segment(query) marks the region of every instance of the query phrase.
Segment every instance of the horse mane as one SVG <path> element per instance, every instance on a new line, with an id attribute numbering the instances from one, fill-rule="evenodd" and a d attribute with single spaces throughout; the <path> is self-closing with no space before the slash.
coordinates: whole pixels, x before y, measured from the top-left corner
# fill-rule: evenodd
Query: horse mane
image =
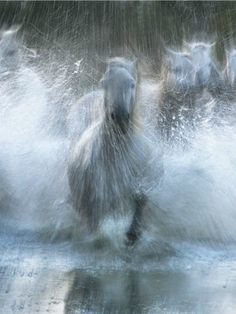
<path id="1" fill-rule="evenodd" d="M 132 117 L 130 126 L 132 126 L 133 130 L 135 129 L 136 130 L 142 128 L 143 125 L 140 113 L 141 111 L 140 107 L 141 105 L 139 101 L 141 92 L 140 89 L 140 71 L 137 69 L 136 64 L 138 62 L 128 60 L 122 57 L 115 57 L 107 60 L 107 71 L 112 70 L 110 69 L 121 68 L 126 69 L 132 76 L 135 79 L 136 83 L 136 91 L 134 109 Z"/>

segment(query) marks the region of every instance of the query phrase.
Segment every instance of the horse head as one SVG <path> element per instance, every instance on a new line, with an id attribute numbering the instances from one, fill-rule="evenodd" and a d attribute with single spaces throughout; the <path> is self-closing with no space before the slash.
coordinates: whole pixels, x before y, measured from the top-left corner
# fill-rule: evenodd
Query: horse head
<path id="1" fill-rule="evenodd" d="M 193 75 L 194 71 L 192 63 L 189 54 L 184 52 L 179 52 L 166 48 L 168 54 L 167 55 L 165 64 L 167 73 L 167 78 L 169 85 L 175 89 L 180 90 L 184 89 L 185 90 L 191 87 L 193 83 Z"/>
<path id="2" fill-rule="evenodd" d="M 126 60 L 122 58 L 114 58 L 109 61 L 107 69 L 101 81 L 104 92 L 104 105 L 105 113 L 107 120 L 120 129 L 124 133 L 126 133 L 132 120 L 135 107 L 136 98 L 137 76 L 136 70 L 135 63 Z"/>
<path id="3" fill-rule="evenodd" d="M 204 88 L 209 86 L 209 84 L 217 84 L 217 80 L 218 82 L 220 78 L 220 73 L 219 73 L 213 60 L 213 48 L 215 45 L 215 43 L 195 42 L 196 43 L 187 44 L 192 60 L 194 66 L 195 78 L 195 84 L 200 87 Z"/>

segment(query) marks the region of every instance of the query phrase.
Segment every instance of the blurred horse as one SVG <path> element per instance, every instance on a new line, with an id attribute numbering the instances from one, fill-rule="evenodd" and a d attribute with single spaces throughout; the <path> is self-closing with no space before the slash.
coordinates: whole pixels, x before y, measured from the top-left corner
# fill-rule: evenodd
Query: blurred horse
<path id="1" fill-rule="evenodd" d="M 93 94 L 87 95 L 87 100 L 93 102 L 88 105 L 98 113 L 99 118 L 92 117 L 82 135 L 73 148 L 70 158 L 68 170 L 69 183 L 74 207 L 91 232 L 101 231 L 111 237 L 114 233 L 116 239 L 120 234 L 123 241 L 126 233 L 126 241 L 131 244 L 135 243 L 141 235 L 141 223 L 146 202 L 145 196 L 141 187 L 141 178 L 145 176 L 147 161 L 150 155 L 141 135 L 141 129 L 138 122 L 139 118 L 137 110 L 137 78 L 135 64 L 122 58 L 116 58 L 109 61 L 107 69 L 101 82 L 103 89 L 97 93 L 97 98 Z"/>
<path id="2" fill-rule="evenodd" d="M 196 106 L 199 110 L 199 115 L 201 116 L 202 120 L 209 121 L 211 125 L 221 125 L 225 123 L 228 118 L 231 114 L 232 106 L 232 102 L 234 98 L 232 91 L 228 83 L 224 80 L 224 76 L 222 72 L 217 65 L 217 63 L 215 60 L 213 50 L 215 43 L 195 42 L 190 44 L 186 43 L 190 53 L 194 67 L 194 75 L 195 87 L 198 91 L 197 101 Z"/>
<path id="3" fill-rule="evenodd" d="M 71 108 L 68 115 L 67 120 L 67 125 L 69 136 L 72 138 L 77 138 L 81 136 L 85 129 L 92 125 L 93 122 L 97 121 L 102 118 L 102 112 L 101 107 L 103 102 L 104 94 L 104 90 L 101 88 L 90 92 L 81 97 L 77 103 L 73 106 Z M 132 76 L 136 79 L 137 77 L 137 72 L 134 66 L 134 62 L 120 58 L 112 58 L 108 64 L 108 71 L 115 68 L 121 68 L 125 69 L 130 72 Z"/>
<path id="4" fill-rule="evenodd" d="M 223 92 L 224 85 L 223 78 L 222 74 L 218 68 L 214 59 L 213 53 L 213 49 L 216 43 L 194 42 L 195 43 L 185 43 L 189 50 L 194 67 L 195 77 L 195 83 L 198 88 L 202 89 L 206 88 L 214 96 L 219 93 Z"/>
<path id="5" fill-rule="evenodd" d="M 189 54 L 184 52 L 179 52 L 167 49 L 167 55 L 165 58 L 162 68 L 159 96 L 158 111 L 158 127 L 160 131 L 162 139 L 167 142 L 178 141 L 182 142 L 185 129 L 192 121 L 195 102 L 194 77 L 194 68 Z"/>
<path id="6" fill-rule="evenodd" d="M 1 40 L 0 41 L 0 72 L 3 73 L 3 72 L 16 70 L 19 66 L 20 56 L 19 52 L 20 46 L 17 36 L 20 27 L 16 27 L 14 26 L 8 30 L 2 31 L 0 35 Z"/>

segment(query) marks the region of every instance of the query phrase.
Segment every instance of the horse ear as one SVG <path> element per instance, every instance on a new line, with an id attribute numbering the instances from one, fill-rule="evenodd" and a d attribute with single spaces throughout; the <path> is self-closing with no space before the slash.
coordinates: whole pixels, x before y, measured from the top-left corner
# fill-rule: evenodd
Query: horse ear
<path id="1" fill-rule="evenodd" d="M 3 28 L 0 30 L 0 36 L 1 40 L 2 38 L 10 36 L 11 37 L 16 36 L 16 35 L 20 29 L 21 27 L 21 25 L 16 25 L 18 24 L 11 26 L 9 29 Z"/>
<path id="2" fill-rule="evenodd" d="M 4 32 L 10 35 L 16 35 L 21 28 L 21 25 L 12 25 L 14 26 L 10 27 L 11 28 L 7 30 Z"/>
<path id="3" fill-rule="evenodd" d="M 177 52 L 167 47 L 165 47 L 166 51 L 168 52 L 170 56 L 176 56 Z"/>
<path id="4" fill-rule="evenodd" d="M 211 48 L 212 48 L 216 45 L 216 41 L 215 41 L 208 46 Z"/>
<path id="5" fill-rule="evenodd" d="M 14 25 L 9 29 L 9 30 L 13 32 L 14 33 L 16 33 L 21 29 L 22 25 L 18 24 Z"/>
<path id="6" fill-rule="evenodd" d="M 1 40 L 4 34 L 4 32 L 6 32 L 8 28 L 6 23 L 5 23 L 1 26 L 0 33 L 0 38 Z"/>
<path id="7" fill-rule="evenodd" d="M 178 54 L 177 52 L 171 49 L 166 47 L 165 50 L 166 48 L 167 55 L 165 57 L 166 62 L 169 66 L 170 65 L 174 62 L 175 63 L 176 58 Z"/>
<path id="8" fill-rule="evenodd" d="M 188 53 L 184 53 L 184 58 L 185 56 L 188 60 L 192 60 L 192 56 Z"/>
<path id="9" fill-rule="evenodd" d="M 100 82 L 99 82 L 101 87 L 104 88 L 105 86 L 105 80 L 103 76 L 100 80 Z"/>
<path id="10" fill-rule="evenodd" d="M 184 47 L 188 50 L 191 50 L 192 46 L 191 48 L 191 44 L 184 40 L 183 39 L 183 43 Z"/>

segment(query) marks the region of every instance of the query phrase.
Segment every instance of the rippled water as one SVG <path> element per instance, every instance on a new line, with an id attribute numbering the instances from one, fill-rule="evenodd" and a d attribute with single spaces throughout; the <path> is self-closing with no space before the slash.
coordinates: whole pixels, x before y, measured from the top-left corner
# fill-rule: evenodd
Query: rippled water
<path id="1" fill-rule="evenodd" d="M 229 247 L 225 250 L 215 250 L 207 247 L 182 244 L 180 249 L 176 255 L 168 258 L 161 258 L 142 259 L 138 256 L 134 257 L 132 252 L 124 258 L 108 252 L 104 253 L 93 251 L 92 253 L 85 250 L 72 247 L 67 243 L 59 244 L 55 243 L 49 244 L 42 243 L 37 237 L 32 238 L 25 235 L 17 238 L 1 235 L 1 249 L 2 253 L 0 269 L 1 280 L 0 288 L 1 312 L 6 313 L 90 313 L 235 313 L 235 291 L 236 287 L 235 278 L 235 256 L 233 247 Z"/>

